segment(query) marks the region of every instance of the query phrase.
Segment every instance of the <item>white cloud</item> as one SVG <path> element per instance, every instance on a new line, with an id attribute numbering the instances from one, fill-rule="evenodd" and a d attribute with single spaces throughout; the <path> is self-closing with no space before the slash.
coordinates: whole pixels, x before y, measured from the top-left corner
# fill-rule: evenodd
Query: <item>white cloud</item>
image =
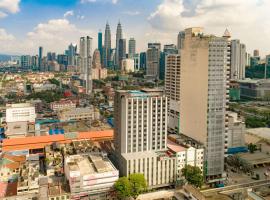
<path id="1" fill-rule="evenodd" d="M 68 17 L 69 16 L 73 16 L 74 15 L 74 11 L 72 10 L 68 10 L 70 11 L 65 12 L 63 16 L 64 16 L 64 18 Z"/>
<path id="2" fill-rule="evenodd" d="M 29 41 L 34 45 L 40 45 L 44 46 L 45 49 L 48 49 L 53 50 L 59 52 L 63 52 L 65 47 L 71 42 L 75 42 L 79 40 L 80 36 L 88 35 L 92 32 L 89 30 L 82 30 L 78 28 L 73 24 L 72 24 L 66 19 L 52 19 L 54 20 L 50 20 L 46 23 L 41 23 L 37 25 L 34 29 L 34 31 L 28 33 L 27 36 Z"/>
<path id="3" fill-rule="evenodd" d="M 82 0 L 79 2 L 83 4 L 86 3 L 92 3 L 98 1 L 96 0 Z"/>
<path id="4" fill-rule="evenodd" d="M 233 38 L 239 38 L 251 48 L 261 47 L 264 52 L 269 51 L 270 43 L 270 19 L 269 14 L 270 1 L 266 0 L 262 1 L 258 0 L 204 0 L 198 1 L 194 7 L 193 13 L 189 15 L 185 15 L 185 13 L 190 13 L 190 9 L 185 6 L 186 0 L 163 0 L 161 4 L 159 4 L 154 12 L 149 15 L 148 20 L 153 29 L 163 32 L 170 32 L 172 37 L 176 38 L 177 32 L 191 26 L 200 26 L 205 27 L 206 31 L 216 34 L 221 35 L 227 26 L 231 32 Z"/>
<path id="5" fill-rule="evenodd" d="M 19 12 L 20 8 L 19 10 L 19 6 L 20 0 L 0 0 L 0 9 L 3 10 L 4 10 L 11 13 L 15 13 Z"/>
<path id="6" fill-rule="evenodd" d="M 6 17 L 7 15 L 7 14 L 1 11 L 0 12 L 0 19 Z"/>
<path id="7" fill-rule="evenodd" d="M 104 2 L 107 3 L 107 2 L 111 2 L 113 4 L 117 4 L 118 2 L 118 0 L 80 0 L 80 3 L 84 4 L 87 3 Z"/>
<path id="8" fill-rule="evenodd" d="M 12 34 L 8 34 L 5 29 L 0 28 L 0 42 L 3 41 L 10 41 L 15 39 L 15 38 Z"/>
<path id="9" fill-rule="evenodd" d="M 85 19 L 85 16 L 83 15 L 77 15 L 77 19 L 81 20 Z"/>
<path id="10" fill-rule="evenodd" d="M 131 16 L 135 16 L 140 14 L 140 12 L 138 11 L 124 11 L 123 14 L 130 15 Z"/>

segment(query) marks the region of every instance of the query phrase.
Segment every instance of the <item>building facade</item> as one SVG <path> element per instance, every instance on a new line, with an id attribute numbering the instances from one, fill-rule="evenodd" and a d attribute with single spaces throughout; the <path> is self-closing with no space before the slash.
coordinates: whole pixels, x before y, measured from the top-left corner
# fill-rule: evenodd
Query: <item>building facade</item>
<path id="1" fill-rule="evenodd" d="M 185 30 L 184 46 L 181 50 L 180 86 L 180 132 L 204 144 L 206 149 L 205 153 L 204 174 L 207 182 L 212 183 L 225 180 L 224 165 L 225 140 L 227 137 L 227 111 L 229 99 L 229 88 L 230 56 L 230 48 L 227 37 L 204 36 L 202 28 L 190 28 Z"/>
<path id="2" fill-rule="evenodd" d="M 134 173 L 143 173 L 150 188 L 163 186 L 173 184 L 175 180 L 175 162 L 176 164 L 175 156 L 168 156 L 167 152 L 167 98 L 161 90 L 152 90 L 130 91 L 117 91 L 115 95 L 115 103 L 114 101 L 115 111 L 115 149 L 121 174 L 125 176 Z"/>
<path id="3" fill-rule="evenodd" d="M 169 101 L 168 118 L 168 125 L 169 131 L 178 132 L 179 134 L 180 124 L 180 76 L 181 58 L 180 54 L 171 54 L 166 56 L 165 61 L 166 65 L 165 70 L 166 68 L 165 77 L 165 91 Z"/>
<path id="4" fill-rule="evenodd" d="M 104 43 L 104 47 L 102 52 L 103 60 L 104 67 L 109 67 L 109 63 L 111 60 L 111 34 L 110 27 L 108 23 L 106 23 L 105 34 Z"/>
<path id="5" fill-rule="evenodd" d="M 161 44 L 159 43 L 150 43 L 149 42 L 148 47 L 146 54 L 146 76 L 150 79 L 159 79 L 160 71 L 160 54 Z"/>
<path id="6" fill-rule="evenodd" d="M 80 40 L 80 70 L 82 78 L 85 82 L 86 93 L 89 94 L 92 92 L 92 38 L 88 36 L 84 37 L 81 37 Z"/>
<path id="7" fill-rule="evenodd" d="M 240 40 L 232 40 L 231 43 L 231 73 L 230 78 L 234 80 L 240 80 L 245 79 L 245 75 L 246 59 L 246 47 L 244 44 L 240 43 Z"/>
<path id="8" fill-rule="evenodd" d="M 130 58 L 134 58 L 134 57 L 136 53 L 136 40 L 134 38 L 130 38 L 129 41 L 128 58 L 129 57 Z"/>

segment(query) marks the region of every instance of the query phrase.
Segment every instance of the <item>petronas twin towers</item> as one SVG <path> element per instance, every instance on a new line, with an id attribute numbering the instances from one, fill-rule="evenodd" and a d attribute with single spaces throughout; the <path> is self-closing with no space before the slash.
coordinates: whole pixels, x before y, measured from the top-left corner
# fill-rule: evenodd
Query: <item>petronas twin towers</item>
<path id="1" fill-rule="evenodd" d="M 112 60 L 112 56 L 111 39 L 111 32 L 110 27 L 107 21 L 105 31 L 104 49 L 104 57 L 103 55 L 104 62 L 104 66 L 109 67 L 110 67 L 110 64 L 112 61 L 115 66 L 119 66 L 120 65 L 119 52 L 120 51 L 119 46 L 119 42 L 122 38 L 123 40 L 122 27 L 120 21 L 119 21 L 117 26 L 116 37 L 115 54 L 114 58 Z"/>

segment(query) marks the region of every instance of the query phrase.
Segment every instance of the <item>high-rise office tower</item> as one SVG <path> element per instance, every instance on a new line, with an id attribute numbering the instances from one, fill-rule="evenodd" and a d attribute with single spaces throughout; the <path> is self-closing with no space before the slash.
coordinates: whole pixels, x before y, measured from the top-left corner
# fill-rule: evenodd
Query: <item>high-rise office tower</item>
<path id="1" fill-rule="evenodd" d="M 80 40 L 80 70 L 82 77 L 85 81 L 85 83 L 86 93 L 89 94 L 92 92 L 92 38 L 88 36 L 84 37 L 81 37 Z"/>
<path id="2" fill-rule="evenodd" d="M 43 47 L 39 47 L 39 52 L 38 61 L 38 65 L 40 71 L 42 67 L 43 50 Z"/>
<path id="3" fill-rule="evenodd" d="M 134 58 L 134 57 L 136 53 L 136 40 L 134 38 L 130 38 L 129 41 L 128 57 L 130 58 Z"/>
<path id="4" fill-rule="evenodd" d="M 47 61 L 56 61 L 56 53 L 54 52 L 48 52 L 47 55 Z"/>
<path id="5" fill-rule="evenodd" d="M 122 28 L 120 21 L 119 21 L 117 26 L 116 35 L 116 44 L 115 48 L 116 48 L 115 60 L 115 64 L 118 68 L 120 65 L 120 60 L 119 56 L 120 52 L 119 52 L 120 50 L 119 45 L 120 39 L 123 39 Z"/>
<path id="6" fill-rule="evenodd" d="M 118 56 L 119 62 L 118 61 L 119 65 L 117 66 L 121 67 L 122 60 L 126 58 L 126 39 L 120 39 L 119 42 Z"/>
<path id="7" fill-rule="evenodd" d="M 231 40 L 231 66 L 230 73 L 231 71 L 230 77 L 231 79 L 236 80 L 240 80 L 245 78 L 246 57 L 246 47 L 244 44 L 240 43 L 240 40 Z"/>
<path id="8" fill-rule="evenodd" d="M 229 99 L 229 89 L 230 57 L 230 45 L 228 45 L 228 37 L 204 36 L 202 28 L 190 28 L 185 30 L 184 46 L 181 50 L 180 85 L 180 132 L 205 145 L 205 158 L 204 173 L 205 177 L 208 182 L 217 182 L 225 179 L 224 168 L 224 153 L 226 150 L 225 140 L 227 136 L 227 111 Z"/>
<path id="9" fill-rule="evenodd" d="M 159 79 L 160 71 L 160 54 L 161 44 L 159 43 L 150 43 L 149 42 L 148 47 L 146 54 L 146 76 L 150 79 Z"/>
<path id="10" fill-rule="evenodd" d="M 77 45 L 75 45 L 71 43 L 68 47 L 68 54 L 67 52 L 68 60 L 68 65 L 75 66 L 76 64 L 76 58 L 75 60 L 77 49 Z"/>
<path id="11" fill-rule="evenodd" d="M 127 176 L 133 173 L 143 173 L 148 183 L 148 187 L 158 187 L 162 185 L 170 185 L 175 179 L 175 157 L 166 157 L 167 143 L 167 99 L 162 90 L 146 89 L 147 90 L 135 91 L 123 91 L 125 90 L 116 91 L 114 104 L 115 106 L 114 112 L 115 126 L 115 141 L 114 139 L 117 160 L 121 174 Z"/>
<path id="12" fill-rule="evenodd" d="M 179 133 L 180 113 L 180 76 L 181 58 L 180 54 L 168 54 L 165 58 L 165 70 L 166 68 L 165 77 L 165 91 L 169 101 L 168 116 L 168 125 L 169 131 L 171 131 Z"/>
<path id="13" fill-rule="evenodd" d="M 94 51 L 93 58 L 92 68 L 101 68 L 101 58 L 100 53 L 98 49 L 97 49 Z"/>
<path id="14" fill-rule="evenodd" d="M 165 60 L 166 56 L 172 54 L 178 54 L 178 50 L 175 44 L 165 44 L 164 47 L 163 52 L 161 52 L 160 57 L 160 63 L 159 74 L 159 78 L 160 80 L 164 80 L 165 78 L 165 69 L 166 65 Z"/>
<path id="15" fill-rule="evenodd" d="M 140 55 L 140 69 L 141 69 L 145 70 L 146 68 L 146 52 L 141 52 Z"/>
<path id="16" fill-rule="evenodd" d="M 178 50 L 182 49 L 184 44 L 185 32 L 184 31 L 180 31 L 177 38 L 177 48 Z"/>
<path id="17" fill-rule="evenodd" d="M 32 56 L 31 59 L 32 67 L 35 69 L 37 69 L 38 65 L 38 55 L 34 55 L 36 56 Z"/>
<path id="18" fill-rule="evenodd" d="M 108 22 L 106 23 L 105 34 L 104 46 L 103 55 L 103 59 L 104 63 L 103 61 L 105 67 L 109 67 L 109 63 L 111 58 L 111 34 L 110 27 L 108 23 Z"/>
<path id="19" fill-rule="evenodd" d="M 22 55 L 20 61 L 21 68 L 25 70 L 29 70 L 31 68 L 32 64 L 32 59 L 30 55 Z"/>
<path id="20" fill-rule="evenodd" d="M 259 57 L 260 55 L 259 54 L 259 50 L 257 49 L 256 48 L 253 52 L 253 56 L 255 57 Z"/>
<path id="21" fill-rule="evenodd" d="M 101 59 L 101 63 L 103 63 L 102 59 L 103 60 L 102 58 L 104 57 L 102 57 L 103 47 L 103 41 L 101 29 L 98 33 L 98 49 L 100 53 Z"/>

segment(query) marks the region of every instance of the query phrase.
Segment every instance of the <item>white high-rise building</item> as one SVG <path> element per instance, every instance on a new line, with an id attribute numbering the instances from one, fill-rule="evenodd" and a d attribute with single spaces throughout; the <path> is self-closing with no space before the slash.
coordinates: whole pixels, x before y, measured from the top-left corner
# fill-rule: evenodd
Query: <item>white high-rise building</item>
<path id="1" fill-rule="evenodd" d="M 161 44 L 159 43 L 149 43 L 148 45 L 148 49 L 146 53 L 146 76 L 151 79 L 157 79 L 159 78 L 160 70 L 160 54 Z"/>
<path id="2" fill-rule="evenodd" d="M 127 176 L 133 173 L 143 173 L 148 183 L 148 187 L 158 187 L 172 184 L 175 180 L 176 160 L 173 156 L 168 156 L 167 152 L 167 98 L 161 90 L 147 89 L 148 90 L 134 91 L 125 91 L 121 90 L 116 92 L 114 106 L 115 104 L 115 146 L 119 168 L 122 175 Z"/>
<path id="3" fill-rule="evenodd" d="M 231 43 L 231 74 L 230 78 L 234 80 L 240 80 L 245 79 L 245 75 L 246 59 L 246 47 L 244 44 L 240 43 L 240 40 L 232 40 Z"/>
<path id="4" fill-rule="evenodd" d="M 228 124 L 228 117 L 227 113 L 229 98 L 229 86 L 230 60 L 230 47 L 228 39 L 228 30 L 223 37 L 219 37 L 204 35 L 202 28 L 190 28 L 185 30 L 184 46 L 181 50 L 180 86 L 180 132 L 205 145 L 205 159 L 204 172 L 207 182 L 213 183 L 225 180 L 224 165 L 224 152 L 226 151 L 225 140 L 227 140 Z"/>
<path id="5" fill-rule="evenodd" d="M 180 54 L 170 54 L 165 57 L 165 88 L 166 96 L 168 97 L 169 101 L 168 121 L 168 125 L 169 131 L 178 132 L 179 134 L 180 112 L 180 76 L 181 58 Z"/>
<path id="6" fill-rule="evenodd" d="M 134 38 L 130 38 L 129 40 L 129 44 L 128 57 L 130 58 L 134 58 L 134 57 L 136 53 L 136 40 Z"/>
<path id="7" fill-rule="evenodd" d="M 92 49 L 92 38 L 88 36 L 84 37 L 81 37 L 80 40 L 80 70 L 82 78 L 86 81 L 85 82 L 86 93 L 89 94 L 92 92 L 92 54 L 93 56 Z"/>

